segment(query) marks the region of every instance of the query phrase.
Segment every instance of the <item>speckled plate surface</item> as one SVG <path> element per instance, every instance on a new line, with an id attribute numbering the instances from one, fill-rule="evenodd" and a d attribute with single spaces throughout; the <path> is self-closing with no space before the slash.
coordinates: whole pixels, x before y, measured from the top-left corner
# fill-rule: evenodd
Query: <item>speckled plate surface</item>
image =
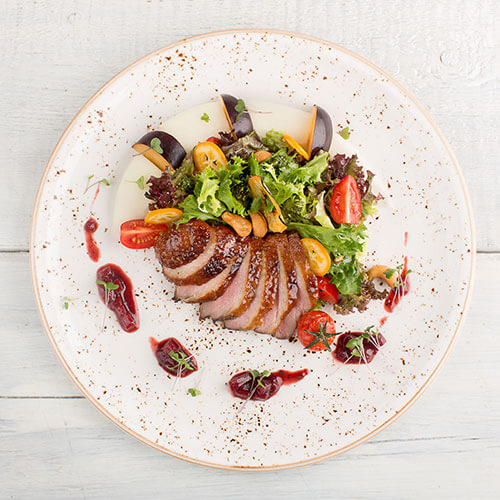
<path id="1" fill-rule="evenodd" d="M 121 428 L 159 450 L 193 462 L 225 468 L 283 468 L 310 463 L 347 450 L 388 425 L 421 394 L 444 361 L 456 337 L 470 294 L 475 249 L 470 207 L 459 167 L 439 130 L 419 104 L 391 78 L 365 60 L 331 43 L 290 33 L 249 30 L 214 33 L 185 40 L 146 56 L 116 76 L 83 107 L 64 133 L 48 163 L 37 198 L 33 220 L 31 255 L 35 293 L 45 329 L 62 363 L 88 399 Z M 386 199 L 381 204 L 378 217 L 370 224 L 367 263 L 400 261 L 406 253 L 413 272 L 411 293 L 382 328 L 388 344 L 370 366 L 334 365 L 330 356 L 305 352 L 299 345 L 252 333 L 227 331 L 197 317 L 197 306 L 172 302 L 172 288 L 162 276 L 150 250 L 132 252 L 118 245 L 117 228 L 112 227 L 113 183 L 130 159 L 130 145 L 149 127 L 155 128 L 169 116 L 213 98 L 220 91 L 302 107 L 316 103 L 328 110 L 336 126 L 350 124 L 352 144 L 377 175 Z M 142 326 L 135 334 L 122 333 L 111 314 L 106 314 L 106 328 L 100 333 L 104 310 L 95 286 L 95 270 L 107 261 L 120 265 L 134 281 Z M 284 388 L 268 402 L 249 402 L 240 413 L 241 400 L 232 399 L 224 383 L 234 374 L 245 368 L 282 369 L 310 368 L 311 374 L 298 384 Z M 147 337 L 177 336 L 196 355 L 201 371 L 176 385 L 154 360 Z M 378 322 L 384 314 L 382 303 L 373 303 L 366 313 L 336 318 L 337 329 L 361 328 Z M 102 254 L 96 265 L 86 255 L 82 226 L 92 212 L 100 223 L 96 238 Z M 111 186 L 103 187 L 93 206 L 93 192 L 83 193 L 88 175 L 109 178 Z M 196 383 L 203 394 L 195 399 L 185 392 Z M 74 299 L 68 309 L 62 308 L 64 296 Z M 407 249 L 403 244 L 403 232 L 409 232 Z"/>

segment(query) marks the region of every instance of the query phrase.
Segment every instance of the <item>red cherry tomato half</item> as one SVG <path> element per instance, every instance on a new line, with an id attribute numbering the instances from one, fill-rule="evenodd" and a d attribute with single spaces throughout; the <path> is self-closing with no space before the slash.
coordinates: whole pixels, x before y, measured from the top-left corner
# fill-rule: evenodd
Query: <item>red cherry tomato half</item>
<path id="1" fill-rule="evenodd" d="M 334 342 L 336 330 L 333 319 L 326 313 L 322 311 L 310 311 L 300 318 L 297 328 L 297 332 L 298 338 L 304 347 L 314 351 L 324 350 L 327 349 L 331 351 L 330 345 Z"/>
<path id="2" fill-rule="evenodd" d="M 317 282 L 319 290 L 319 298 L 327 302 L 334 304 L 338 303 L 339 292 L 335 284 L 333 284 L 327 277 L 323 276 L 317 278 Z"/>
<path id="3" fill-rule="evenodd" d="M 168 225 L 164 224 L 150 224 L 146 223 L 141 219 L 137 219 L 124 222 L 121 226 L 120 242 L 127 248 L 138 249 L 148 248 L 154 245 L 156 240 L 160 233 L 168 228 Z"/>
<path id="4" fill-rule="evenodd" d="M 332 193 L 330 209 L 333 220 L 339 224 L 347 224 L 352 225 L 358 223 L 361 217 L 361 197 L 358 185 L 355 179 L 352 175 L 346 175 L 334 189 Z"/>
<path id="5" fill-rule="evenodd" d="M 206 138 L 206 142 L 211 142 L 215 144 L 218 144 L 220 140 L 220 139 L 214 136 L 212 136 L 207 139 Z"/>

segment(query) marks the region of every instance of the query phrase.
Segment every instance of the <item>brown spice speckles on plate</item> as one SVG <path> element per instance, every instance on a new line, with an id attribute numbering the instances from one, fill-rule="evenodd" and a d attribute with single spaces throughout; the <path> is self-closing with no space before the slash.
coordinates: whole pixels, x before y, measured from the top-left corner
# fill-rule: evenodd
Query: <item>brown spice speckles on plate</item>
<path id="1" fill-rule="evenodd" d="M 190 461 L 223 468 L 283 468 L 310 463 L 352 448 L 390 423 L 420 395 L 440 367 L 456 337 L 469 297 L 474 255 L 472 220 L 464 183 L 451 150 L 425 110 L 391 78 L 365 60 L 338 46 L 305 36 L 271 31 L 250 30 L 215 33 L 188 39 L 144 57 L 112 79 L 80 111 L 61 138 L 44 173 L 35 206 L 31 244 L 31 260 L 36 297 L 43 322 L 60 360 L 87 397 L 111 420 L 137 438 L 162 451 Z M 284 343 L 252 333 L 232 332 L 198 319 L 193 306 L 172 302 L 172 287 L 158 274 L 152 253 L 133 253 L 119 246 L 112 215 L 114 187 L 131 155 L 129 145 L 150 126 L 154 127 L 183 110 L 214 98 L 214 88 L 245 94 L 302 108 L 316 103 L 326 108 L 337 124 L 351 123 L 353 143 L 366 164 L 378 175 L 382 192 L 392 176 L 390 194 L 381 205 L 377 219 L 370 221 L 369 262 L 401 259 L 404 249 L 398 246 L 406 227 L 412 227 L 407 248 L 413 271 L 412 296 L 385 324 L 383 333 L 388 340 L 383 354 L 367 367 L 335 365 L 328 356 L 304 356 L 298 343 Z M 96 265 L 86 259 L 82 266 L 81 227 L 88 217 L 92 196 L 82 194 L 87 176 L 108 177 L 112 186 L 100 194 L 92 210 L 99 217 L 102 259 L 115 262 L 129 274 L 136 288 L 142 324 L 134 335 L 123 336 L 97 296 L 94 280 Z M 245 369 L 300 369 L 306 359 L 311 374 L 267 402 L 249 402 L 242 412 L 224 385 L 231 375 Z M 187 345 L 194 346 L 200 370 L 187 380 L 199 377 L 200 397 L 185 395 L 190 382 L 179 382 L 175 388 L 155 361 L 147 342 L 148 337 L 175 336 Z M 338 330 L 377 323 L 382 313 L 380 304 L 373 304 L 365 314 L 337 318 Z M 89 300 L 75 300 L 67 310 L 61 308 L 61 297 L 73 295 L 78 287 L 78 295 Z M 105 314 L 106 328 L 99 334 Z"/>

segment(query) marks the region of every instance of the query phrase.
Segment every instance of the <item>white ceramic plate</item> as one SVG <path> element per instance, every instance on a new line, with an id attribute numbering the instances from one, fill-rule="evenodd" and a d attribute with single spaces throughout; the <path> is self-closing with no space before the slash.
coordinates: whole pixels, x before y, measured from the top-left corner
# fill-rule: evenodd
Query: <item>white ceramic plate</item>
<path id="1" fill-rule="evenodd" d="M 67 128 L 48 163 L 36 201 L 32 230 L 31 253 L 34 288 L 44 326 L 62 363 L 88 399 L 122 429 L 163 452 L 198 463 L 225 468 L 283 468 L 310 463 L 352 448 L 389 424 L 423 392 L 445 359 L 457 335 L 470 294 L 475 249 L 470 207 L 460 170 L 444 138 L 423 108 L 389 76 L 358 56 L 328 42 L 301 35 L 271 31 L 248 30 L 213 33 L 182 41 L 145 57 L 118 74 L 86 104 Z M 154 129 L 179 112 L 212 99 L 219 91 L 304 108 L 317 103 L 330 112 L 337 130 L 349 123 L 352 133 L 350 143 L 381 179 L 386 200 L 380 204 L 379 216 L 371 225 L 367 262 L 396 262 L 407 253 L 412 274 L 412 292 L 385 324 L 383 332 L 389 342 L 370 366 L 334 365 L 329 355 L 308 353 L 294 343 L 279 341 L 268 336 L 224 330 L 207 321 L 198 321 L 196 306 L 172 302 L 172 288 L 160 274 L 151 250 L 131 252 L 119 245 L 112 212 L 119 179 L 131 156 L 130 146 L 149 128 Z M 134 334 L 122 333 L 111 314 L 106 314 L 106 328 L 100 333 L 104 310 L 95 287 L 95 270 L 107 261 L 120 265 L 134 282 L 142 327 Z M 224 382 L 241 369 L 295 369 L 309 367 L 312 373 L 298 384 L 284 388 L 268 402 L 249 402 L 240 413 L 241 401 L 231 397 Z M 156 364 L 147 337 L 176 336 L 194 352 L 202 370 L 172 388 L 172 379 Z M 372 303 L 367 313 L 336 318 L 337 329 L 361 328 L 378 322 L 383 313 L 382 303 Z M 102 253 L 98 265 L 86 256 L 82 226 L 92 212 L 100 222 L 96 237 Z M 93 206 L 93 192 L 83 193 L 88 175 L 110 179 L 111 186 L 103 187 Z M 203 394 L 193 399 L 185 391 L 196 383 Z M 67 310 L 62 307 L 64 296 L 74 299 Z M 407 249 L 403 244 L 404 230 L 409 232 Z"/>

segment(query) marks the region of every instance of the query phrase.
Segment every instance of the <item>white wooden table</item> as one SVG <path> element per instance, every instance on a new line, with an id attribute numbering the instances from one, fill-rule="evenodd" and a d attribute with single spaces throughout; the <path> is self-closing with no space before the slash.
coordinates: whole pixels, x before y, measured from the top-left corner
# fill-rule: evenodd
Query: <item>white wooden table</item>
<path id="1" fill-rule="evenodd" d="M 498 146 L 500 106 L 499 59 L 500 2 L 496 0 L 445 1 L 351 0 L 340 2 L 321 0 L 226 0 L 168 1 L 1 0 L 0 5 L 0 152 L 2 175 L 0 189 L 0 498 L 68 499 L 73 498 L 208 498 L 212 499 L 393 498 L 500 498 L 500 310 L 499 301 L 500 251 L 500 178 Z M 42 329 L 33 300 L 28 265 L 28 236 L 34 195 L 50 152 L 67 124 L 90 95 L 127 64 L 157 48 L 198 33 L 238 27 L 271 27 L 302 32 L 335 41 L 375 62 L 413 92 L 431 112 L 454 148 L 467 180 L 475 211 L 479 252 L 475 290 L 467 321 L 453 354 L 428 392 L 396 423 L 365 444 L 341 456 L 303 469 L 260 473 L 218 471 L 186 463 L 154 451 L 121 432 L 82 397 L 57 360 Z"/>

